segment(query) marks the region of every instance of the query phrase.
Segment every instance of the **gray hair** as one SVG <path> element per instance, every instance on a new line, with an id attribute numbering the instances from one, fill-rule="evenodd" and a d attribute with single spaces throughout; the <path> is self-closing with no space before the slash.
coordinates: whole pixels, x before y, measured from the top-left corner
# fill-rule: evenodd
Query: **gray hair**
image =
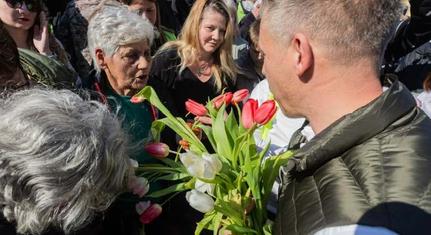
<path id="1" fill-rule="evenodd" d="M 75 231 L 90 222 L 96 213 L 107 209 L 118 194 L 127 190 L 127 177 L 132 168 L 128 156 L 128 140 L 119 122 L 106 106 L 97 102 L 85 100 L 70 91 L 63 90 L 57 91 L 52 91 L 35 88 L 18 92 L 0 100 L 0 208 L 4 216 L 8 221 L 16 223 L 18 233 L 40 234 L 48 228 L 59 228 L 68 233 Z"/>
<path id="2" fill-rule="evenodd" d="M 124 46 L 129 44 L 138 42 L 146 39 L 151 47 L 154 37 L 154 28 L 148 20 L 128 10 L 126 6 L 104 6 L 100 11 L 96 13 L 89 23 L 87 34 L 88 40 L 88 45 L 90 52 L 96 71 L 100 74 L 101 69 L 97 62 L 95 52 L 96 49 L 100 49 L 108 56 L 112 56 L 120 46 Z"/>
<path id="3" fill-rule="evenodd" d="M 376 62 L 376 69 L 378 69 L 383 53 L 392 34 L 397 21 L 401 14 L 401 4 L 399 0 L 284 0 L 267 0 L 264 6 L 264 14 L 271 32 L 277 37 L 281 39 L 281 43 L 287 43 L 295 32 L 301 31 L 305 32 L 313 39 L 326 46 L 328 53 L 331 58 L 336 59 L 341 63 L 351 63 L 360 58 L 373 58 Z"/>

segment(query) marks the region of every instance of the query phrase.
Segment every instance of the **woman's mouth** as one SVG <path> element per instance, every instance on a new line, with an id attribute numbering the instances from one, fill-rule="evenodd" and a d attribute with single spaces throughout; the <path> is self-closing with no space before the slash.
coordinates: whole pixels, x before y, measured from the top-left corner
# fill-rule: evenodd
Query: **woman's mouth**
<path id="1" fill-rule="evenodd" d="M 148 74 L 144 74 L 142 75 L 136 76 L 136 80 L 138 81 L 142 81 L 146 82 L 148 78 Z"/>
<path id="2" fill-rule="evenodd" d="M 20 17 L 19 19 L 18 17 L 18 21 L 24 22 L 28 22 L 31 20 L 29 19 L 24 17 Z"/>

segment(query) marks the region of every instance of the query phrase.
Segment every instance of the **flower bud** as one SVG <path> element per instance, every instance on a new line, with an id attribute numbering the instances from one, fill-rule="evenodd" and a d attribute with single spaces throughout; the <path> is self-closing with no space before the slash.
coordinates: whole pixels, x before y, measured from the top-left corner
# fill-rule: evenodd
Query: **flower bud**
<path id="1" fill-rule="evenodd" d="M 143 177 L 141 177 L 131 176 L 133 177 L 129 178 L 128 187 L 132 192 L 134 194 L 140 197 L 141 198 L 147 194 L 150 188 L 149 183 L 147 179 Z"/>
<path id="2" fill-rule="evenodd" d="M 189 151 L 180 154 L 180 159 L 183 164 L 186 168 L 188 173 L 192 176 L 203 179 L 213 180 L 216 176 L 222 169 L 222 163 L 219 158 L 218 155 L 205 153 L 201 156 L 191 151 Z"/>
<path id="3" fill-rule="evenodd" d="M 156 158 L 161 159 L 167 157 L 169 154 L 169 147 L 168 145 L 164 143 L 159 142 L 157 143 L 150 143 L 146 145 L 145 144 L 144 150 L 150 155 Z"/>
<path id="4" fill-rule="evenodd" d="M 155 219 L 162 213 L 162 208 L 159 204 L 155 203 L 153 204 L 152 204 L 141 213 L 139 218 L 140 222 L 144 224 L 148 224 L 152 222 Z M 138 205 L 142 203 L 138 203 L 136 207 L 137 212 L 142 211 L 143 207 L 144 209 L 147 205 L 148 204 L 143 205 Z"/>
<path id="5" fill-rule="evenodd" d="M 182 148 L 186 150 L 188 150 L 190 147 L 190 143 L 186 140 L 183 139 L 179 141 L 179 146 L 180 144 Z"/>
<path id="6" fill-rule="evenodd" d="M 203 213 L 211 212 L 214 208 L 214 201 L 212 197 L 207 194 L 201 192 L 196 190 L 192 190 L 186 193 L 186 199 L 192 208 L 193 208 Z"/>
<path id="7" fill-rule="evenodd" d="M 256 110 L 254 118 L 254 121 L 259 124 L 263 125 L 270 121 L 276 112 L 277 108 L 274 100 L 267 100 Z"/>
<path id="8" fill-rule="evenodd" d="M 232 103 L 237 104 L 241 102 L 246 99 L 249 95 L 249 91 L 246 89 L 243 89 L 239 90 L 234 93 L 233 92 Z"/>
<path id="9" fill-rule="evenodd" d="M 249 99 L 244 105 L 243 109 L 242 110 L 242 115 L 241 117 L 242 125 L 247 129 L 251 128 L 254 124 L 254 116 L 257 109 L 258 105 L 257 101 L 253 99 Z"/>
<path id="10" fill-rule="evenodd" d="M 185 107 L 187 111 L 195 115 L 196 116 L 206 116 L 208 112 L 204 105 L 201 104 L 197 102 L 190 99 L 188 99 L 185 103 Z"/>
<path id="11" fill-rule="evenodd" d="M 226 92 L 228 93 L 222 94 L 213 99 L 213 101 L 212 101 L 215 108 L 218 109 L 224 104 L 229 105 L 231 101 L 233 96 L 231 92 Z"/>
<path id="12" fill-rule="evenodd" d="M 134 96 L 132 98 L 131 96 L 130 102 L 136 104 L 141 103 L 145 101 L 145 98 L 144 97 Z"/>

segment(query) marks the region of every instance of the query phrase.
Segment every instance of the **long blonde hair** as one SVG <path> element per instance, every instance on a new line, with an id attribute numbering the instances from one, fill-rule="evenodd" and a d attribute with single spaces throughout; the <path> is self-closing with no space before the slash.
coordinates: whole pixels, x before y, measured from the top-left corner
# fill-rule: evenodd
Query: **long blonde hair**
<path id="1" fill-rule="evenodd" d="M 190 66 L 198 60 L 200 44 L 199 39 L 199 30 L 204 10 L 211 9 L 221 14 L 226 18 L 227 24 L 223 42 L 217 50 L 213 54 L 214 62 L 212 66 L 212 71 L 215 78 L 215 84 L 218 91 L 222 89 L 222 85 L 230 79 L 234 85 L 235 82 L 237 71 L 232 55 L 232 48 L 234 33 L 234 27 L 232 22 L 230 22 L 230 14 L 228 9 L 223 0 L 197 0 L 194 4 L 184 24 L 178 40 L 166 43 L 159 51 L 158 53 L 160 53 L 167 49 L 176 48 L 181 61 L 179 66 L 181 73 L 186 67 Z"/>

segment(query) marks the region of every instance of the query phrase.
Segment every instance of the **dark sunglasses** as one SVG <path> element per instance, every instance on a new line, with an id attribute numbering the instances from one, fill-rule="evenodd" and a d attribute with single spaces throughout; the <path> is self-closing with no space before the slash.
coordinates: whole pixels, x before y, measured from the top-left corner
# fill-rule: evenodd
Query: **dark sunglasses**
<path id="1" fill-rule="evenodd" d="M 29 11 L 36 12 L 40 12 L 42 8 L 42 4 L 40 0 L 5 0 L 10 7 L 15 8 L 21 8 L 24 3 Z"/>

